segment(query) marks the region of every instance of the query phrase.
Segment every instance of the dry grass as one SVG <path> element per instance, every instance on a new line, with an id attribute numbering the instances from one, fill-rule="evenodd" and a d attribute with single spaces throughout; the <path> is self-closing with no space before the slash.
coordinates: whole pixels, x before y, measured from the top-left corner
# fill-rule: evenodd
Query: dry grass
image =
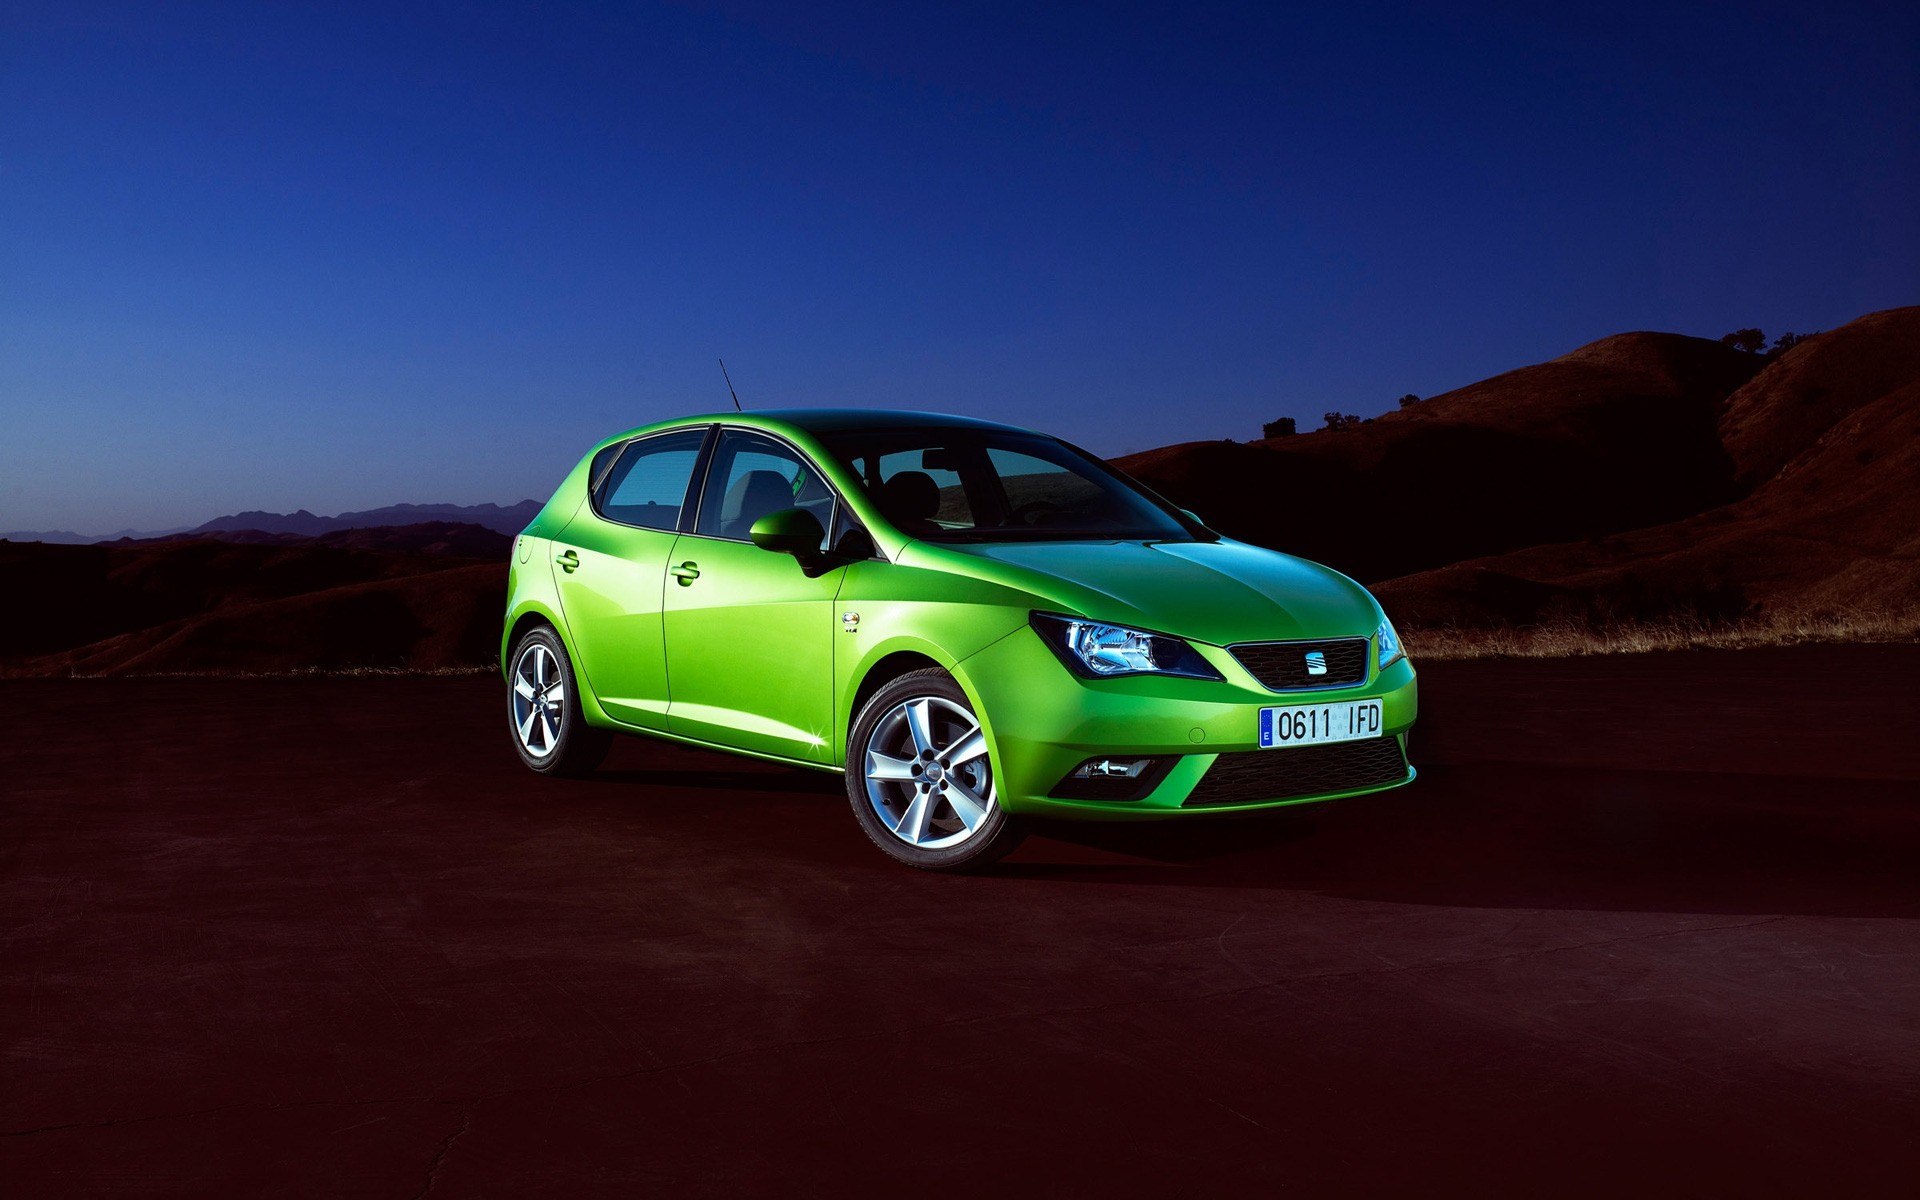
<path id="1" fill-rule="evenodd" d="M 1660 622 L 1621 624 L 1598 628 L 1571 621 L 1523 627 L 1486 629 L 1466 628 L 1411 629 L 1404 635 L 1412 658 L 1441 661 L 1495 657 L 1554 658 L 1699 649 L 1736 649 L 1822 643 L 1899 643 L 1920 641 L 1920 612 L 1851 611 L 1843 612 L 1788 613 L 1730 623 L 1678 618 Z"/>

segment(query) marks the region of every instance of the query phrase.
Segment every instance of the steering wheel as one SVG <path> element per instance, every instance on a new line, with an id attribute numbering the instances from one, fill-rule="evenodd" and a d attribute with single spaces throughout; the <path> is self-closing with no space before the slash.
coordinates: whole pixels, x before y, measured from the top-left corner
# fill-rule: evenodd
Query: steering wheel
<path id="1" fill-rule="evenodd" d="M 1064 514 L 1068 511 L 1062 504 L 1046 499 L 1036 499 L 1017 506 L 1009 514 L 1008 523 L 1031 526 L 1041 523 L 1036 519 L 1050 514 Z"/>

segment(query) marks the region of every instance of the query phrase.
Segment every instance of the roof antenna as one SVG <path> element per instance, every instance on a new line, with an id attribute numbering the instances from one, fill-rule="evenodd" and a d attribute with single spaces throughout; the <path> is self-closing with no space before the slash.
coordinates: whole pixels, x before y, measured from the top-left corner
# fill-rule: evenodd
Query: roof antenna
<path id="1" fill-rule="evenodd" d="M 737 411 L 743 411 L 741 404 L 731 382 L 730 378 L 725 367 L 724 359 L 718 359 L 723 373 L 723 377 L 726 381 L 732 399 Z"/>

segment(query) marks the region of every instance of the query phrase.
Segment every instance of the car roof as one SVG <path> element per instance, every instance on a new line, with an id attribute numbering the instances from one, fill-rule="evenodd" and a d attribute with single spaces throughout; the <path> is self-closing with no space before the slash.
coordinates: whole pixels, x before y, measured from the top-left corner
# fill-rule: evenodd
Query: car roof
<path id="1" fill-rule="evenodd" d="M 1019 427 L 957 415 L 900 410 L 853 408 L 785 408 L 712 413 L 675 419 L 674 425 L 716 422 L 738 424 L 784 426 L 815 434 L 846 430 L 869 430 L 933 428 L 973 428 L 1027 432 Z"/>

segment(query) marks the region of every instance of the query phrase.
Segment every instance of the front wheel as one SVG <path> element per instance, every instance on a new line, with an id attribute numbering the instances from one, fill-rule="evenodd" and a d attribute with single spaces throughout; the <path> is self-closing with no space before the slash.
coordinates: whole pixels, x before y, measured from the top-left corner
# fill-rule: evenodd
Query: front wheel
<path id="1" fill-rule="evenodd" d="M 927 669 L 907 673 L 883 686 L 862 708 L 849 737 L 846 777 L 849 800 L 862 829 L 881 850 L 902 863 L 926 870 L 957 871 L 985 866 L 1011 851 L 1025 836 L 1019 822 L 998 806 L 986 735 L 963 690 L 945 671 Z"/>
<path id="2" fill-rule="evenodd" d="M 596 769 L 611 747 L 612 734 L 590 726 L 583 720 L 575 675 L 562 641 L 552 629 L 543 626 L 528 630 L 513 650 L 508 698 L 508 719 L 516 750 L 526 766 L 545 775 L 584 776 Z"/>

